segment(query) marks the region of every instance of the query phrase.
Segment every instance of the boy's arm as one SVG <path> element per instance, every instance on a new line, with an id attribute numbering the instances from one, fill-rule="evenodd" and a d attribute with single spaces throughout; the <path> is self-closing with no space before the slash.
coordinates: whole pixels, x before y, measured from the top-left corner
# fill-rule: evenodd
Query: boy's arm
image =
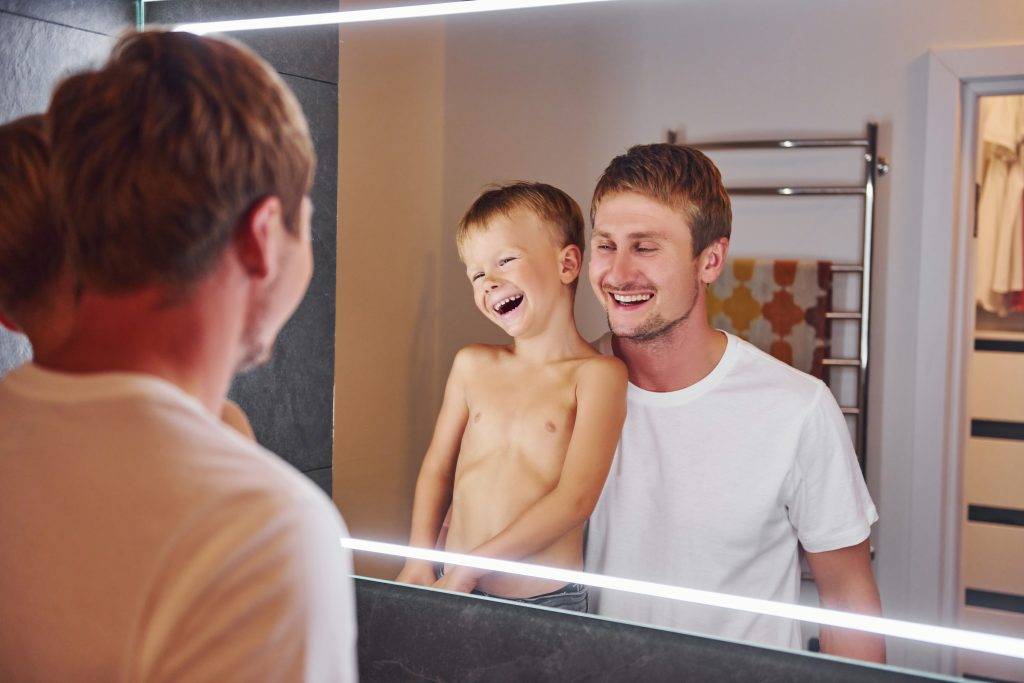
<path id="1" fill-rule="evenodd" d="M 471 554 L 509 560 L 517 560 L 540 551 L 587 520 L 595 507 L 605 484 L 625 417 L 627 373 L 624 364 L 613 358 L 599 358 L 581 366 L 577 384 L 577 409 L 576 420 L 558 483 L 552 491 L 538 500 L 495 537 L 473 549 Z M 458 565 L 434 585 L 448 590 L 471 591 L 486 571 Z"/>
<path id="2" fill-rule="evenodd" d="M 455 469 L 461 441 L 468 419 L 468 411 L 462 380 L 468 352 L 464 349 L 457 354 L 447 382 L 443 402 L 437 419 L 433 436 L 425 456 L 416 483 L 409 545 L 434 550 L 443 521 L 451 502 Z M 432 564 L 425 561 L 408 560 L 396 581 L 429 585 L 435 581 Z"/>

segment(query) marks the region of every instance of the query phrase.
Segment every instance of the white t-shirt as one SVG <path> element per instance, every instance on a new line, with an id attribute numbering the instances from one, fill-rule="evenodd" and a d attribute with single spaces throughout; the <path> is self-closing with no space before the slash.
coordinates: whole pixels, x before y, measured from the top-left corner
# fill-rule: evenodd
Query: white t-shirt
<path id="1" fill-rule="evenodd" d="M 659 393 L 628 385 L 628 412 L 622 435 L 603 494 L 590 520 L 586 556 L 588 572 L 792 603 L 798 602 L 800 575 L 798 541 L 811 553 L 853 546 L 866 539 L 877 515 L 862 478 L 844 417 L 829 389 L 821 381 L 788 366 L 730 334 L 726 351 L 716 368 L 704 379 L 682 390 Z M 798 625 L 790 620 L 604 589 L 593 600 L 598 612 L 605 616 L 772 646 L 800 648 Z M 611 354 L 610 335 L 597 342 L 600 352 Z"/>
<path id="2" fill-rule="evenodd" d="M 119 373 L 78 375 L 50 372 L 28 363 L 0 380 L 0 680 L 205 681 L 233 680 L 354 681 L 357 677 L 351 556 L 338 542 L 346 527 L 329 499 L 288 464 L 221 424 L 200 403 L 171 384 L 151 376 Z"/>

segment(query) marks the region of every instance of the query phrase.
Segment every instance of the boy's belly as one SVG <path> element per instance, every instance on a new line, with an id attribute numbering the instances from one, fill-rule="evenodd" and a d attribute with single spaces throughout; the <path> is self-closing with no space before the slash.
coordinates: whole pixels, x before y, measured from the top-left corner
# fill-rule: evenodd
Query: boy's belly
<path id="1" fill-rule="evenodd" d="M 525 511 L 553 489 L 556 482 L 546 481 L 536 473 L 510 462 L 510 457 L 506 456 L 495 462 L 479 461 L 457 473 L 454 489 L 452 517 L 445 548 L 452 552 L 468 553 L 496 536 L 517 519 Z M 561 588 L 565 582 L 525 577 L 513 574 L 491 573 L 482 578 L 477 587 L 487 593 L 510 597 L 533 597 Z M 522 562 L 578 570 L 582 569 L 583 527 L 577 527 L 529 557 L 520 558 Z"/>

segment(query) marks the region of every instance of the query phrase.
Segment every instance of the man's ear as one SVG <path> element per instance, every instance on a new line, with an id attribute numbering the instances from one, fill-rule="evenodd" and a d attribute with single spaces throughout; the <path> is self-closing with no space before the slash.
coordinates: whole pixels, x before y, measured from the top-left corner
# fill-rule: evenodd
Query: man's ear
<path id="1" fill-rule="evenodd" d="M 22 333 L 22 331 L 18 325 L 14 323 L 15 322 L 0 310 L 0 326 L 12 332 L 18 333 Z"/>
<path id="2" fill-rule="evenodd" d="M 717 280 L 724 268 L 730 242 L 728 238 L 720 238 L 705 248 L 699 258 L 698 267 L 698 274 L 703 284 L 709 285 Z"/>
<path id="3" fill-rule="evenodd" d="M 582 253 L 578 246 L 572 244 L 563 247 L 559 255 L 560 278 L 563 284 L 570 284 L 578 279 L 581 271 L 582 263 Z"/>
<path id="4" fill-rule="evenodd" d="M 282 205 L 277 196 L 267 196 L 255 202 L 239 221 L 234 235 L 234 245 L 239 261 L 243 268 L 250 276 L 261 279 L 272 277 L 276 262 L 276 252 L 279 238 L 283 229 Z"/>

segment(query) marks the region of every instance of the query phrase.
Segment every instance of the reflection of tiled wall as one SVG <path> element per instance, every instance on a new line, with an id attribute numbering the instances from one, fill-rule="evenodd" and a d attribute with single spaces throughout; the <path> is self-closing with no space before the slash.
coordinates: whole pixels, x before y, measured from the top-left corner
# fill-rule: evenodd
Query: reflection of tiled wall
<path id="1" fill-rule="evenodd" d="M 305 110 L 318 157 L 317 175 L 312 197 L 315 207 L 313 222 L 314 275 L 308 293 L 293 318 L 281 332 L 271 363 L 236 380 L 229 395 L 243 407 L 252 423 L 259 442 L 287 460 L 331 495 L 337 211 L 338 85 L 338 32 L 336 26 L 234 33 L 230 36 L 248 45 L 279 70 Z M 338 0 L 176 0 L 147 4 L 147 25 L 334 11 L 338 10 Z"/>
<path id="2" fill-rule="evenodd" d="M 100 0 L 68 2 L 64 0 L 0 0 L 0 98 L 0 123 L 43 110 L 47 107 L 52 86 L 63 76 L 104 56 L 113 42 L 113 36 L 133 23 L 130 3 L 116 0 Z M 0 328 L 0 376 L 28 359 L 31 352 L 26 339 Z"/>

